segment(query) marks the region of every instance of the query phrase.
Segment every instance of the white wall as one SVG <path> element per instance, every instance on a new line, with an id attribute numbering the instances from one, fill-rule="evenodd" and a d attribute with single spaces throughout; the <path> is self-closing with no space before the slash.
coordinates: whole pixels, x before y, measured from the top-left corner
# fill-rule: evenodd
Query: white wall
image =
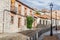
<path id="1" fill-rule="evenodd" d="M 3 10 L 6 9 L 10 10 L 10 1 L 8 0 L 2 0 L 4 1 L 0 0 L 0 33 L 2 33 L 3 28 L 2 30 L 3 26 Z"/>

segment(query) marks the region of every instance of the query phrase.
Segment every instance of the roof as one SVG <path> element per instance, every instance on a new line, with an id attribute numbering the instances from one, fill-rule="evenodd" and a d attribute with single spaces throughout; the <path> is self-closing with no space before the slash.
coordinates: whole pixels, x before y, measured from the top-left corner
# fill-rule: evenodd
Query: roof
<path id="1" fill-rule="evenodd" d="M 16 0 L 16 1 L 29 8 L 35 11 L 34 9 L 25 4 L 19 0 Z"/>
<path id="2" fill-rule="evenodd" d="M 39 16 L 44 19 L 48 19 L 50 16 L 46 14 L 42 14 L 44 15 Z"/>

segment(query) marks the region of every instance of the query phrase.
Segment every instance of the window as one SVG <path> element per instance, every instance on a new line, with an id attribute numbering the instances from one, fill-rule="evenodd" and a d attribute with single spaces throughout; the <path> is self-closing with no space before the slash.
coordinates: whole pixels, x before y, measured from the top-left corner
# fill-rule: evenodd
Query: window
<path id="1" fill-rule="evenodd" d="M 15 23 L 14 22 L 14 18 L 15 17 L 11 16 L 11 24 Z"/>
<path id="2" fill-rule="evenodd" d="M 40 25 L 41 23 L 41 18 L 40 20 Z"/>
<path id="3" fill-rule="evenodd" d="M 44 26 L 44 22 L 45 22 L 43 19 L 43 24 Z"/>
<path id="4" fill-rule="evenodd" d="M 15 0 L 11 0 L 11 5 L 14 6 L 15 4 Z"/>
<path id="5" fill-rule="evenodd" d="M 25 17 L 25 21 L 24 25 L 27 25 L 27 21 Z"/>
<path id="6" fill-rule="evenodd" d="M 18 14 L 21 14 L 21 4 L 19 2 L 18 7 Z"/>
<path id="7" fill-rule="evenodd" d="M 27 8 L 25 6 L 24 10 L 25 8 L 24 13 L 25 11 L 25 16 L 27 16 Z M 25 21 L 24 25 L 27 25 L 27 21 L 25 17 Z"/>
<path id="8" fill-rule="evenodd" d="M 24 13 L 25 11 L 25 16 L 27 16 L 27 8 L 25 7 Z"/>
<path id="9" fill-rule="evenodd" d="M 14 11 L 15 7 L 15 0 L 11 0 L 11 11 Z"/>
<path id="10" fill-rule="evenodd" d="M 32 15 L 32 10 L 30 10 L 30 15 Z"/>
<path id="11" fill-rule="evenodd" d="M 18 18 L 18 28 L 20 28 L 20 18 Z"/>
<path id="12" fill-rule="evenodd" d="M 16 0 L 11 0 L 11 3 L 14 3 L 15 1 Z"/>
<path id="13" fill-rule="evenodd" d="M 46 26 L 47 24 L 47 19 L 46 21 Z"/>

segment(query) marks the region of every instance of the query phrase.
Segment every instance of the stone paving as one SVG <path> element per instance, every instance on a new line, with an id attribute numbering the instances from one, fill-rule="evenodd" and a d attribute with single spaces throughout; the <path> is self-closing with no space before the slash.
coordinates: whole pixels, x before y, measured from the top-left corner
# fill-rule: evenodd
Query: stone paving
<path id="1" fill-rule="evenodd" d="M 55 31 L 57 30 L 53 30 L 53 35 L 56 35 L 59 39 L 60 40 L 60 30 Z M 43 39 L 46 35 L 50 35 L 50 31 L 47 32 L 40 36 L 38 40 L 43 40 Z"/>
<path id="2" fill-rule="evenodd" d="M 5 34 L 0 34 L 0 40 L 27 40 L 27 36 L 22 34 L 23 33 L 3 33 Z M 44 35 L 50 35 L 50 31 L 43 33 L 39 38 L 38 40 L 44 40 L 42 39 L 46 36 Z M 60 30 L 57 30 L 57 32 L 54 28 L 53 30 L 53 34 L 56 35 L 57 35 L 57 36 L 60 40 Z M 31 36 L 31 35 L 30 34 L 30 36 Z M 29 37 L 28 36 L 28 38 L 29 38 Z"/>
<path id="3" fill-rule="evenodd" d="M 0 34 L 0 40 L 27 40 L 27 36 L 25 36 L 19 33 L 3 33 L 5 34 Z"/>
<path id="4" fill-rule="evenodd" d="M 45 40 L 58 40 L 60 39 L 56 36 L 58 35 L 49 36 L 51 35 L 44 35 L 46 36 L 42 39 Z"/>

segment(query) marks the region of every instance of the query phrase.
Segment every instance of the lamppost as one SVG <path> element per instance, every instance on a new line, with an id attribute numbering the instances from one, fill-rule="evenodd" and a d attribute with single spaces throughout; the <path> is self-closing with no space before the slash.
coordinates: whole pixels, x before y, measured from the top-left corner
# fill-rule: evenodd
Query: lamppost
<path id="1" fill-rule="evenodd" d="M 5 11 L 4 9 L 3 14 L 3 24 L 2 33 L 4 33 L 4 26 L 5 20 L 4 22 L 5 13 L 4 15 Z"/>
<path id="2" fill-rule="evenodd" d="M 51 2 L 50 5 L 49 4 L 51 11 L 51 25 L 50 36 L 53 36 L 52 24 L 52 12 L 53 4 Z"/>
<path id="3" fill-rule="evenodd" d="M 56 28 L 57 31 L 57 11 L 55 12 L 56 16 L 55 22 Z"/>

